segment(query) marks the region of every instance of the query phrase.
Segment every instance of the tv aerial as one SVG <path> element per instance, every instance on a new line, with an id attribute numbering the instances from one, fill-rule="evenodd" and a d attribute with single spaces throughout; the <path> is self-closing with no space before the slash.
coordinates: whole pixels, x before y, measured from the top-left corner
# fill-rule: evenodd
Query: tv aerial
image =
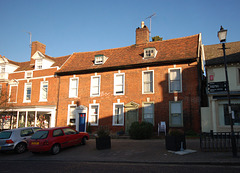
<path id="1" fill-rule="evenodd" d="M 156 13 L 153 13 L 153 14 L 147 17 L 146 19 L 150 19 L 150 33 L 149 37 L 151 38 L 151 21 L 152 17 L 156 15 Z"/>

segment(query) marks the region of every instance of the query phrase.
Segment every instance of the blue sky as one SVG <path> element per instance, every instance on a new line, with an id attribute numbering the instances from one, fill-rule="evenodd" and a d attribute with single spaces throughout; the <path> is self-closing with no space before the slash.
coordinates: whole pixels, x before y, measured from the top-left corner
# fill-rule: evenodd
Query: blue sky
<path id="1" fill-rule="evenodd" d="M 240 14 L 239 10 L 240 4 L 240 0 L 142 0 L 123 0 L 119 1 L 111 0 L 17 0 L 0 0 L 0 55 L 4 56 L 14 61 L 21 62 L 30 60 L 29 35 L 27 32 L 32 32 L 32 41 L 38 41 L 46 45 L 46 54 L 53 57 L 57 57 L 71 54 L 74 52 L 83 52 L 123 47 L 135 44 L 135 31 L 137 27 L 140 27 L 141 21 L 145 21 L 145 24 L 149 27 L 150 20 L 146 18 L 154 13 L 157 13 L 152 19 L 152 23 L 151 32 L 152 36 L 160 35 L 165 40 L 193 35 L 202 33 L 203 44 L 207 45 L 220 43 L 216 35 L 222 24 L 225 29 L 228 29 L 227 42 L 240 41 L 240 36 L 239 32 L 240 24 Z"/>

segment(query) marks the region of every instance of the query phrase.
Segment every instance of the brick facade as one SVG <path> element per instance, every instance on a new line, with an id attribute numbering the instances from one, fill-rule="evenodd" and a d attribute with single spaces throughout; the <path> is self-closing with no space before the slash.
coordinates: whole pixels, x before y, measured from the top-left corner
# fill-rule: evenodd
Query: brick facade
<path id="1" fill-rule="evenodd" d="M 200 131 L 200 86 L 199 82 L 201 78 L 199 70 L 199 51 L 201 36 L 197 35 L 182 38 L 163 41 L 149 42 L 149 32 L 148 27 L 144 26 L 136 29 L 136 44 L 128 47 L 119 48 L 89 52 L 73 53 L 72 55 L 55 58 L 45 55 L 45 45 L 38 42 L 33 42 L 30 62 L 16 63 L 18 67 L 14 72 L 9 74 L 8 78 L 9 84 L 7 87 L 8 96 L 12 87 L 12 94 L 17 96 L 11 96 L 9 103 L 17 122 L 22 121 L 13 127 L 18 127 L 24 123 L 24 117 L 26 117 L 25 127 L 29 124 L 38 126 L 44 123 L 41 118 L 45 117 L 44 121 L 48 121 L 44 127 L 75 125 L 78 131 L 80 128 L 79 123 L 80 113 L 86 113 L 86 125 L 90 122 L 91 106 L 92 104 L 99 105 L 98 120 L 96 125 L 91 125 L 92 131 L 96 130 L 101 125 L 108 126 L 112 132 L 117 132 L 121 130 L 127 130 L 131 111 L 133 111 L 137 121 L 141 121 L 150 117 L 156 131 L 159 123 L 164 120 L 169 128 L 174 127 L 181 128 L 188 130 Z M 180 85 L 181 90 L 176 92 L 170 92 L 169 69 L 176 69 L 180 70 Z M 92 77 L 100 76 L 100 92 L 99 96 L 91 96 Z M 123 84 L 123 93 L 119 94 L 114 93 L 116 88 L 114 82 L 116 74 L 121 74 L 124 80 Z M 50 66 L 44 69 L 35 69 L 35 59 L 44 58 L 49 62 Z M 151 93 L 144 94 L 143 90 L 144 86 L 143 82 L 145 73 L 154 76 L 146 85 L 151 87 Z M 40 100 L 40 96 L 42 88 L 41 82 L 48 81 L 47 98 L 44 102 Z M 117 125 L 114 121 L 117 116 L 114 116 L 116 109 L 113 109 L 115 105 L 123 105 L 123 119 L 117 119 Z M 32 88 L 31 93 L 31 101 L 24 101 L 25 89 L 26 83 L 31 83 Z M 171 103 L 181 103 L 180 113 L 171 115 L 170 106 Z M 77 95 L 72 97 L 69 92 L 76 89 L 70 86 L 70 80 L 76 79 L 77 83 Z M 181 124 L 177 126 L 173 126 L 173 120 L 169 121 L 174 116 L 180 117 Z M 99 64 L 95 64 L 95 58 L 100 55 L 103 56 L 103 61 Z M 32 72 L 32 76 L 26 79 L 26 72 Z M 145 57 L 149 48 L 153 52 L 148 52 L 150 58 Z M 30 122 L 29 116 L 35 117 L 35 120 Z"/>

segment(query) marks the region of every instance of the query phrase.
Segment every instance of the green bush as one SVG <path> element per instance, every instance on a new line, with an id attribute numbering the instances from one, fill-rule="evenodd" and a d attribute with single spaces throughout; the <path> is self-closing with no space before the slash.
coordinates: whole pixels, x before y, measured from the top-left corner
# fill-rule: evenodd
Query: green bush
<path id="1" fill-rule="evenodd" d="M 140 123 L 138 122 L 133 122 L 130 127 L 129 132 L 131 138 L 134 139 L 148 139 L 152 137 L 153 133 L 153 125 L 151 123 L 147 122 L 144 122 L 144 121 Z"/>

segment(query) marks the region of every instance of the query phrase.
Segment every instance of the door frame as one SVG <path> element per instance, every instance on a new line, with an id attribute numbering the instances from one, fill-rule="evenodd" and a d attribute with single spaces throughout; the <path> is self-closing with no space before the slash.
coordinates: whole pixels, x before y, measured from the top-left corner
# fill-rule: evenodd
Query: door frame
<path id="1" fill-rule="evenodd" d="M 88 113 L 87 115 L 88 110 L 87 112 L 88 108 L 86 106 L 82 105 L 81 105 L 79 106 L 75 109 L 76 124 L 76 130 L 79 131 L 79 114 L 81 113 L 85 113 L 86 114 L 85 121 L 85 130 L 84 130 L 86 133 L 87 119 Z"/>
<path id="2" fill-rule="evenodd" d="M 136 110 L 137 116 L 137 121 L 139 121 L 139 111 L 138 107 L 139 109 L 139 104 L 132 101 L 124 105 L 125 111 L 126 112 L 125 117 L 126 115 L 125 120 L 125 133 L 127 133 L 126 129 L 127 123 L 127 121 L 128 111 L 135 110 Z"/>

